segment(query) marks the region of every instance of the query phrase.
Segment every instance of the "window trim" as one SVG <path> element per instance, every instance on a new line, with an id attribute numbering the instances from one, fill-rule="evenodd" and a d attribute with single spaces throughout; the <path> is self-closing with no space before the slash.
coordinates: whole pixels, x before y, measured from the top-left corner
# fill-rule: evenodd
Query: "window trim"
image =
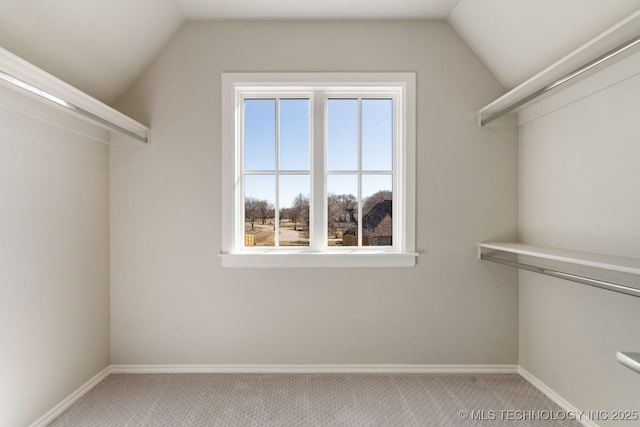
<path id="1" fill-rule="evenodd" d="M 221 255 L 223 267 L 254 267 L 263 268 L 276 267 L 410 267 L 415 265 L 415 123 L 416 116 L 415 73 L 222 73 L 222 250 Z M 394 203 L 401 215 L 394 215 L 394 234 L 399 236 L 400 241 L 391 247 L 325 248 L 323 239 L 316 236 L 321 228 L 326 232 L 326 224 L 319 224 L 311 219 L 316 245 L 294 249 L 290 247 L 244 248 L 242 237 L 239 233 L 238 207 L 242 208 L 241 192 L 236 184 L 243 171 L 241 145 L 236 138 L 242 131 L 242 123 L 239 117 L 239 101 L 249 93 L 253 95 L 288 91 L 294 94 L 328 91 L 327 97 L 311 96 L 311 140 L 325 141 L 326 122 L 317 126 L 319 118 L 326 117 L 326 111 L 318 111 L 325 108 L 331 89 L 338 89 L 337 96 L 342 98 L 349 91 L 359 98 L 368 96 L 366 92 L 379 94 L 392 88 L 399 94 L 400 102 L 394 102 L 394 111 L 398 111 L 402 119 L 401 126 L 395 130 L 399 135 L 398 143 L 394 145 L 394 164 L 396 180 L 393 185 Z M 326 182 L 327 172 L 324 167 L 326 148 L 324 142 L 312 144 L 310 171 L 322 170 L 322 176 Z M 326 186 L 315 179 L 311 171 L 310 176 L 313 197 L 311 211 L 326 209 Z M 291 87 L 282 91 L 281 87 Z"/>

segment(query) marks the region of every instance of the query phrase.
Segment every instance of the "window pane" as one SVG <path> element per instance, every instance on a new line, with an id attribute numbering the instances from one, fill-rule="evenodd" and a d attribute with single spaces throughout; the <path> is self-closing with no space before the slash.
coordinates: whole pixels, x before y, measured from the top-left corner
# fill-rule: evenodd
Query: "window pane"
<path id="1" fill-rule="evenodd" d="M 328 127 L 327 170 L 358 170 L 358 99 L 330 99 L 328 102 Z"/>
<path id="2" fill-rule="evenodd" d="M 392 122 L 393 108 L 393 104 L 391 99 L 362 99 L 362 164 L 363 170 L 392 170 L 392 156 L 393 120 Z"/>
<path id="3" fill-rule="evenodd" d="M 310 101 L 307 99 L 281 99 L 279 115 L 280 121 L 279 129 L 280 135 L 280 140 L 279 155 L 280 157 L 279 170 L 309 170 L 310 156 L 309 157 L 310 121 Z"/>
<path id="4" fill-rule="evenodd" d="M 362 229 L 363 235 L 362 246 L 388 246 L 392 245 L 392 175 L 366 175 L 362 177 L 363 206 Z"/>
<path id="5" fill-rule="evenodd" d="M 275 225 L 274 221 L 275 215 L 274 207 L 275 203 L 275 175 L 245 175 L 245 204 L 244 208 L 245 222 L 245 246 L 275 246 Z"/>
<path id="6" fill-rule="evenodd" d="M 310 179 L 308 175 L 282 175 L 279 177 L 280 185 L 279 197 L 280 207 L 279 214 L 280 212 L 279 242 L 280 246 L 309 246 L 309 207 Z"/>
<path id="7" fill-rule="evenodd" d="M 244 162 L 245 170 L 275 170 L 275 99 L 246 99 L 244 103 Z"/>
<path id="8" fill-rule="evenodd" d="M 328 246 L 358 246 L 358 240 L 357 235 L 358 229 L 357 225 L 358 211 L 357 195 L 358 193 L 358 177 L 355 175 L 331 175 L 327 177 L 328 211 Z"/>

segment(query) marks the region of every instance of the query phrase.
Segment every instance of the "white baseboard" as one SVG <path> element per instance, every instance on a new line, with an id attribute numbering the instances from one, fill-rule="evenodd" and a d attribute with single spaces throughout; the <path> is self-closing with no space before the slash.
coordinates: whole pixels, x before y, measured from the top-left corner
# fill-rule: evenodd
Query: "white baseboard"
<path id="1" fill-rule="evenodd" d="M 32 424 L 30 427 L 42 427 L 46 426 L 88 392 L 110 374 L 111 366 L 108 366 L 101 371 L 81 386 L 59 403 Z"/>
<path id="2" fill-rule="evenodd" d="M 112 365 L 110 373 L 125 373 L 129 374 L 152 373 L 518 373 L 518 365 L 399 365 L 395 364 L 335 365 L 267 365 L 246 364 L 229 365 L 221 364 L 219 365 Z"/>
<path id="3" fill-rule="evenodd" d="M 518 373 L 526 380 L 559 406 L 565 411 L 575 414 L 579 414 L 581 411 L 532 374 L 520 366 L 518 368 Z M 576 420 L 586 427 L 600 427 L 594 421 L 584 418 Z"/>
<path id="4" fill-rule="evenodd" d="M 101 371 L 36 421 L 29 427 L 44 427 L 58 416 L 111 373 L 116 374 L 193 373 L 417 373 L 457 373 L 478 374 L 501 373 L 518 373 L 530 383 L 567 412 L 580 413 L 578 409 L 533 375 L 518 365 L 399 365 L 395 364 L 357 365 L 263 365 L 248 364 L 228 365 L 181 365 L 111 365 Z M 587 419 L 580 419 L 581 424 L 587 427 L 599 427 L 596 423 Z"/>

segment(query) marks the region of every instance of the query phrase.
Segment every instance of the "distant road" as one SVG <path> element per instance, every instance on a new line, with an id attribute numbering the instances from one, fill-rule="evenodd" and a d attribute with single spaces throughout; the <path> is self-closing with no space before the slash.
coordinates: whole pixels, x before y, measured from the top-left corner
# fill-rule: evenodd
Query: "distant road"
<path id="1" fill-rule="evenodd" d="M 299 237 L 299 231 L 294 231 L 293 229 L 285 228 L 281 228 L 280 231 L 280 241 L 288 241 L 292 242 L 300 240 L 304 240 Z"/>

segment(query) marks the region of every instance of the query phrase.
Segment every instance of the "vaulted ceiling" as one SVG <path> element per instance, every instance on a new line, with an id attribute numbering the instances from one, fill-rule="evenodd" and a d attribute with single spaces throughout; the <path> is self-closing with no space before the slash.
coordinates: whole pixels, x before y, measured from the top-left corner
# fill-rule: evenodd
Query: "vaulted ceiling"
<path id="1" fill-rule="evenodd" d="M 446 19 L 457 4 L 459 0 L 309 0 L 272 0 L 268 1 L 254 0 L 176 0 L 188 20 L 254 19 L 397 19 L 401 18 L 424 19 Z"/>
<path id="2" fill-rule="evenodd" d="M 640 8 L 640 0 L 461 0 L 448 18 L 449 22 L 506 88 L 513 88 L 590 40 Z"/>
<path id="3" fill-rule="evenodd" d="M 114 0 L 0 0 L 0 46 L 18 55 L 106 103 L 112 104 L 125 92 L 187 20 L 294 19 L 422 19 L 447 20 L 507 88 L 515 86 L 578 47 L 628 15 L 640 8 L 640 0 L 326 0 Z"/>
<path id="4" fill-rule="evenodd" d="M 6 49 L 72 85 L 107 103 L 112 103 L 139 77 L 146 67 L 185 22 L 181 11 L 173 0 L 0 0 L 0 47 Z"/>

